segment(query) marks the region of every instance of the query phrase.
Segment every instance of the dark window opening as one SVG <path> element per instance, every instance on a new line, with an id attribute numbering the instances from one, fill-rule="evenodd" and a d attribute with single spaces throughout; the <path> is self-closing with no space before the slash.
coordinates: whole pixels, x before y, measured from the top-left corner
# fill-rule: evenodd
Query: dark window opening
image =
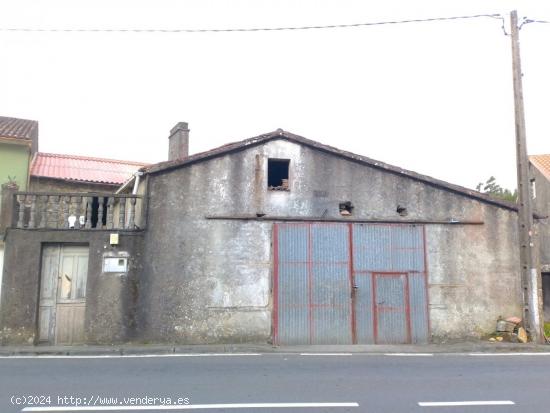
<path id="1" fill-rule="evenodd" d="M 399 205 L 398 204 L 396 211 L 400 216 L 407 216 L 408 214 L 407 208 L 403 206 Z"/>
<path id="2" fill-rule="evenodd" d="M 289 191 L 289 166 L 290 160 L 268 159 L 268 190 L 278 190 Z"/>
<path id="3" fill-rule="evenodd" d="M 339 210 L 341 215 L 344 216 L 348 216 L 352 215 L 352 212 L 354 208 L 353 204 L 349 201 L 347 201 L 339 204 Z"/>
<path id="4" fill-rule="evenodd" d="M 94 228 L 101 227 L 106 225 L 107 215 L 107 204 L 108 198 L 104 197 L 99 198 L 97 197 L 93 197 L 92 204 L 92 208 L 91 219 L 92 223 L 91 227 Z M 100 222 L 98 226 L 99 214 L 99 200 L 101 199 L 103 206 L 103 210 L 101 224 Z"/>

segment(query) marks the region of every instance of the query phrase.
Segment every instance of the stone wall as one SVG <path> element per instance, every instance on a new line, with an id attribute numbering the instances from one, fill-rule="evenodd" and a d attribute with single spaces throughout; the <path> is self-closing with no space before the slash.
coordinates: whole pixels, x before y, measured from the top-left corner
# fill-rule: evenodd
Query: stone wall
<path id="1" fill-rule="evenodd" d="M 77 181 L 73 181 L 32 176 L 31 177 L 28 191 L 33 192 L 92 192 L 111 193 L 116 191 L 120 187 L 118 185 L 85 182 Z"/>

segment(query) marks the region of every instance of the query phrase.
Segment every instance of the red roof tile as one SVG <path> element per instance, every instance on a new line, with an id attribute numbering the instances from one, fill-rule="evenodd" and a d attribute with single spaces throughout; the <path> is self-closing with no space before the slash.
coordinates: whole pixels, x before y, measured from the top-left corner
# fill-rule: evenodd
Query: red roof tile
<path id="1" fill-rule="evenodd" d="M 115 160 L 71 155 L 54 154 L 37 152 L 33 159 L 31 167 L 31 176 L 52 178 L 57 179 L 70 180 L 111 184 L 122 184 L 126 181 L 136 172 L 147 164 L 139 162 Z"/>
<path id="2" fill-rule="evenodd" d="M 550 154 L 543 154 L 539 155 L 535 155 L 529 156 L 529 159 L 534 166 L 548 179 L 550 180 Z"/>

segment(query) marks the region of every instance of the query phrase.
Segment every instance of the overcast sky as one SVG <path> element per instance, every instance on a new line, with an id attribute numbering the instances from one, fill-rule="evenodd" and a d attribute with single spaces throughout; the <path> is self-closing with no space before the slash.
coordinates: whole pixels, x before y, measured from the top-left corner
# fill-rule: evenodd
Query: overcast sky
<path id="1" fill-rule="evenodd" d="M 195 153 L 280 128 L 334 146 L 470 188 L 494 174 L 503 186 L 515 187 L 514 125 L 510 38 L 503 33 L 500 19 L 481 19 L 320 30 L 234 33 L 55 33 L 0 32 L 0 115 L 33 119 L 40 121 L 40 151 L 156 162 L 167 159 L 168 132 L 177 121 L 188 121 L 191 129 L 191 153 Z M 532 0 L 391 1 L 341 0 L 180 0 L 10 1 L 0 0 L 0 28 L 96 28 L 115 29 L 138 28 L 242 28 L 339 24 L 494 13 L 508 14 L 515 7 L 520 17 L 550 20 L 550 2 Z M 526 24 L 521 31 L 528 147 L 530 153 L 550 153 L 550 24 Z"/>

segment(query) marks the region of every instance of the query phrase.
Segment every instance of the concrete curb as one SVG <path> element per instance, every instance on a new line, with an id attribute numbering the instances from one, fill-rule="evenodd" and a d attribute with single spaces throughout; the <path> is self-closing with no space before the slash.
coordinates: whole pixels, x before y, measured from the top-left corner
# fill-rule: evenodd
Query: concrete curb
<path id="1" fill-rule="evenodd" d="M 550 352 L 550 346 L 546 345 L 506 343 L 467 342 L 463 343 L 420 345 L 323 345 L 285 346 L 279 347 L 266 344 L 201 345 L 170 345 L 166 346 L 154 345 L 82 346 L 8 346 L 0 347 L 0 356 L 4 357 L 15 356 L 47 356 L 74 356 L 117 355 L 121 356 L 128 355 L 206 354 L 221 354 L 256 353 L 265 354 L 274 353 L 352 353 L 356 354 L 421 353 L 446 354 L 479 353 L 508 353 L 512 352 L 531 353 Z"/>

